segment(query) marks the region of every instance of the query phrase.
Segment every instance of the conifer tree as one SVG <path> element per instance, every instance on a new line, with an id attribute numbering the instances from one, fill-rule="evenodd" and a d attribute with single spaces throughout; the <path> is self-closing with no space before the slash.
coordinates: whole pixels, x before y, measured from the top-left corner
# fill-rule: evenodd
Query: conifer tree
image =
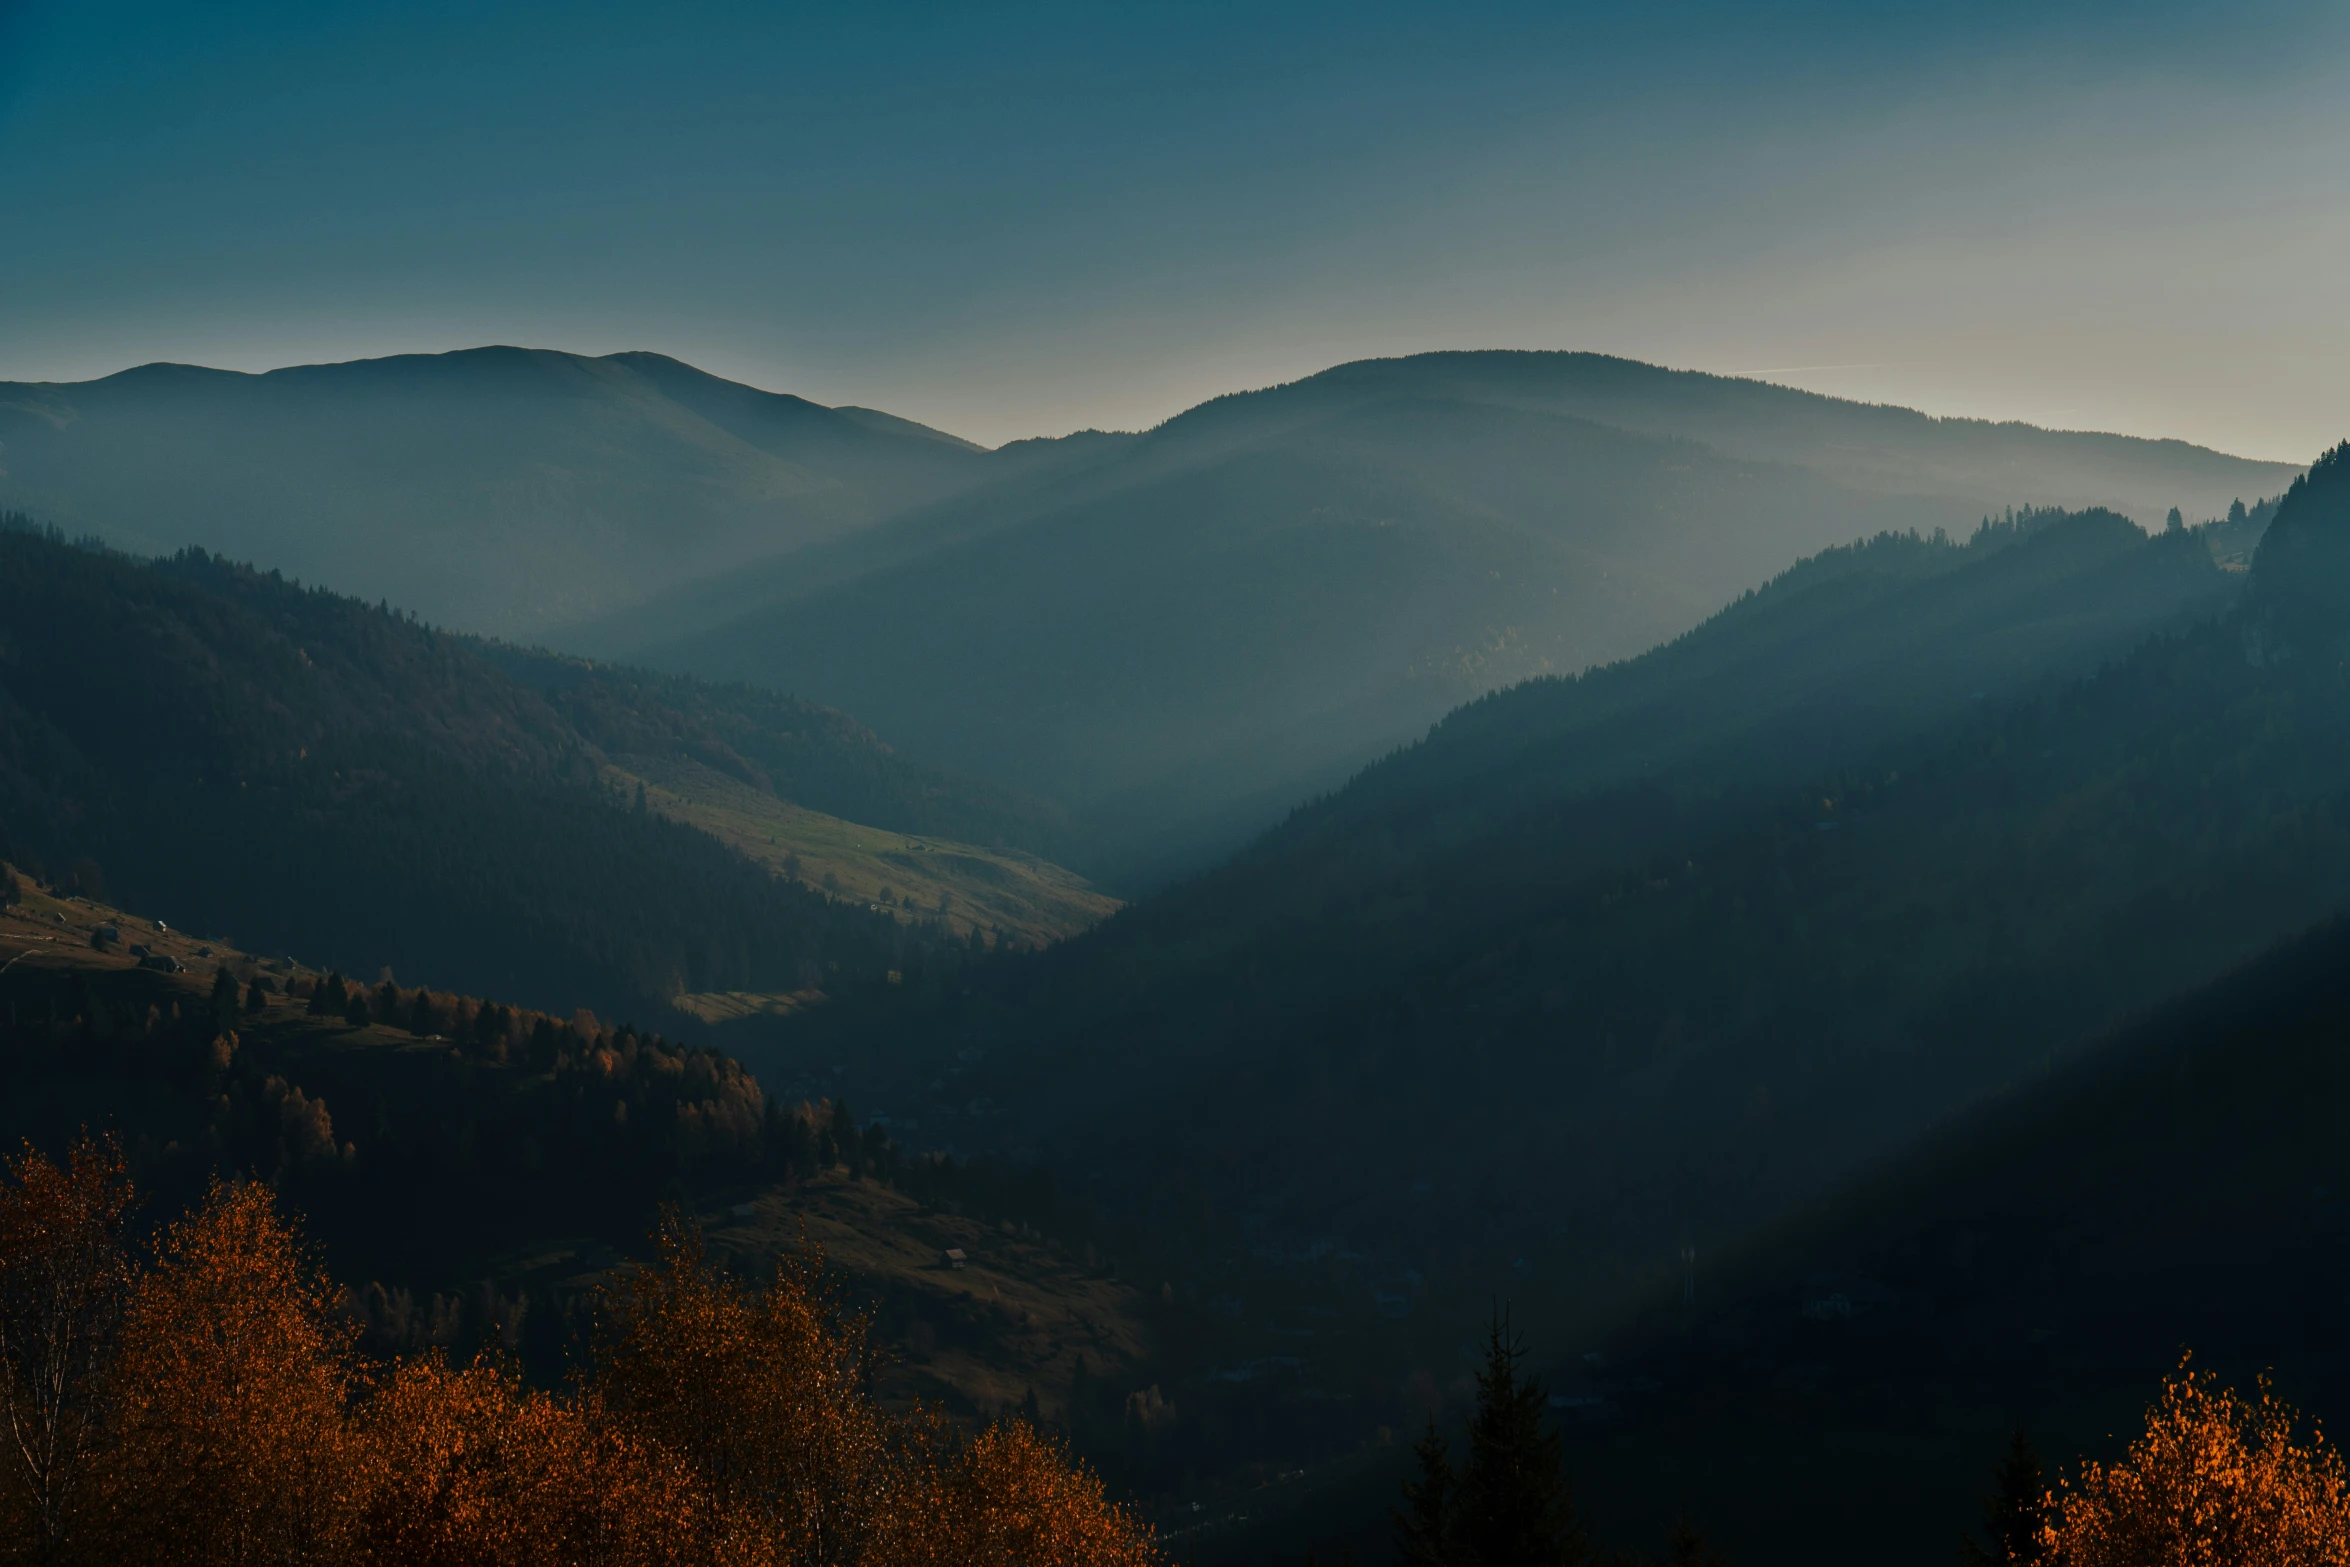
<path id="1" fill-rule="evenodd" d="M 1518 1374 L 1525 1350 L 1511 1330 L 1507 1314 L 1497 1311 L 1490 1325 L 1486 1366 L 1478 1375 L 1478 1403 L 1470 1421 L 1467 1459 L 1461 1471 L 1454 1506 L 1458 1558 L 1469 1567 L 1573 1567 L 1589 1561 L 1590 1551 L 1576 1518 L 1563 1468 L 1563 1442 L 1558 1433 L 1544 1426 L 1546 1390 L 1537 1378 Z"/>
<path id="2" fill-rule="evenodd" d="M 1971 1538 L 1961 1538 L 1961 1558 L 1966 1567 L 2038 1567 L 2042 1561 L 2041 1534 L 2047 1521 L 2048 1489 L 2042 1465 L 2024 1430 L 2019 1427 L 2012 1435 L 2008 1452 L 1995 1471 L 1996 1490 L 1981 1501 L 1983 1524 L 1989 1547 Z"/>
<path id="3" fill-rule="evenodd" d="M 1416 1478 L 1404 1481 L 1404 1508 L 1391 1510 L 1398 1561 L 1404 1567 L 1448 1567 L 1458 1559 L 1453 1540 L 1455 1524 L 1453 1506 L 1457 1480 L 1452 1468 L 1448 1447 L 1431 1416 L 1422 1439 L 1414 1448 L 1418 1469 Z"/>
<path id="4" fill-rule="evenodd" d="M 216 967 L 210 998 L 210 1006 L 215 1030 L 227 1030 L 234 1026 L 239 1015 L 240 988 L 226 964 Z"/>

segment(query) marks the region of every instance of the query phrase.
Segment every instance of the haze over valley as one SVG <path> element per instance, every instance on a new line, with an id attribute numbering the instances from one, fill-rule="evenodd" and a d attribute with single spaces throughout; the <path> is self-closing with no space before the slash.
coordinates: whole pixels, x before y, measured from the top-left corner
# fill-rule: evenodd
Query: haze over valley
<path id="1" fill-rule="evenodd" d="M 1 8 L 0 660 L 0 1556 L 54 1564 L 663 1567 L 1840 1567 L 2307 1567 L 2350 1560 L 2350 1466 L 2328 1433 L 2350 1403 L 2350 1075 L 2350 417 L 2339 266 L 2347 30 L 2322 8 L 1907 8 L 936 10 L 219 9 L 126 5 Z"/>
<path id="2" fill-rule="evenodd" d="M 2016 503 L 2110 508 L 2157 528 L 2173 506 L 2199 518 L 2282 488 L 2292 470 L 2183 445 L 1949 420 L 1587 355 L 1465 354 L 1344 365 L 1298 384 L 1222 397 L 1142 435 L 1090 433 L 987 450 L 868 410 L 834 410 L 724 382 L 658 356 L 491 350 L 242 377 L 157 366 L 85 386 L 0 388 L 9 463 L 0 498 L 62 527 L 157 552 L 191 545 L 405 608 L 454 628 L 812 697 L 845 708 L 918 754 L 1057 802 L 1072 813 L 1087 866 L 1134 885 L 1202 863 L 1482 691 L 1626 658 L 1677 634 L 1803 555 L 1881 531 L 1964 532 Z"/>

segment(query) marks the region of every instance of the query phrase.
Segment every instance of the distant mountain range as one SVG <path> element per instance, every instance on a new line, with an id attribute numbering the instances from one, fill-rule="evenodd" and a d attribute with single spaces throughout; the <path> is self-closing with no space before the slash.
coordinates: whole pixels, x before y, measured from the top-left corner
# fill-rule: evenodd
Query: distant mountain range
<path id="1" fill-rule="evenodd" d="M 0 503 L 134 551 L 161 555 L 192 544 L 372 600 L 386 599 L 452 628 L 520 636 L 635 601 L 647 593 L 834 536 L 977 481 L 992 465 L 983 449 L 890 415 L 757 391 L 651 353 L 588 357 L 550 351 L 491 347 L 249 374 L 159 363 L 81 384 L 0 383 Z"/>
<path id="2" fill-rule="evenodd" d="M 2106 506 L 2153 525 L 2174 505 L 2195 519 L 2281 489 L 2295 470 L 2184 445 L 1928 416 L 1582 353 L 1464 353 L 1349 364 L 1294 384 L 1216 399 L 1139 436 L 1089 433 L 986 450 L 889 415 L 756 391 L 647 353 L 598 358 L 494 348 L 247 375 L 156 365 L 84 385 L 0 385 L 0 502 L 137 550 L 199 544 L 460 627 L 765 686 L 840 706 L 926 757 L 1070 806 L 1089 839 L 1083 863 L 1135 883 L 1204 860 L 1470 698 L 1523 678 L 1627 657 L 1677 633 L 1803 555 L 1884 530 L 1963 530 L 2013 505 Z"/>

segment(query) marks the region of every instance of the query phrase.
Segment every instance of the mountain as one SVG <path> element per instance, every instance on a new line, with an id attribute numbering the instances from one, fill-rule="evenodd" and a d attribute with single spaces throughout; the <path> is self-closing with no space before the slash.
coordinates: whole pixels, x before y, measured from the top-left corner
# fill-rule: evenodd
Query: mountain
<path id="1" fill-rule="evenodd" d="M 497 347 L 246 374 L 158 364 L 83 384 L 0 384 L 0 503 L 139 554 L 200 547 L 479 633 L 798 694 L 847 710 L 937 762 L 1071 807 L 1086 869 L 1136 886 L 1205 863 L 1466 700 L 1522 678 L 1622 659 L 1681 631 L 1801 556 L 1883 530 L 1962 530 L 2011 506 L 2109 507 L 2149 525 L 2175 505 L 2199 517 L 2282 488 L 2292 471 L 2181 444 L 1951 420 L 1587 354 L 1464 353 L 1347 364 L 1289 385 L 1215 399 L 1141 435 L 1089 433 L 986 450 L 891 415 L 746 388 L 653 353 L 584 356 Z"/>
<path id="2" fill-rule="evenodd" d="M 935 430 L 866 409 L 834 409 L 722 380 L 653 353 L 593 358 L 544 350 L 492 347 L 246 374 L 158 363 L 86 383 L 0 383 L 0 503 L 133 552 L 162 555 L 193 545 L 374 600 L 389 599 L 443 625 L 519 637 L 635 600 L 647 592 L 833 536 L 974 482 L 989 454 Z"/>
<path id="3" fill-rule="evenodd" d="M 2284 485 L 2293 471 L 2182 445 L 1950 420 L 1586 354 L 1442 354 L 1347 365 L 1287 386 L 1217 399 L 1140 436 L 1093 435 L 996 453 L 1022 469 L 860 531 L 648 599 L 648 603 L 554 635 L 556 641 L 700 674 L 823 695 L 947 763 L 1066 802 L 1101 840 L 1095 864 L 1136 881 L 1234 843 L 1470 698 L 1520 680 L 1625 658 L 1680 632 L 1801 556 L 1886 529 L 1963 531 L 2015 504 L 2113 507 L 2153 523 L 2173 504 L 2200 516 Z"/>
<path id="4" fill-rule="evenodd" d="M 2268 549 L 2248 576 L 2221 569 L 2190 529 L 2148 536 L 2116 515 L 2032 514 L 1958 541 L 1895 536 L 1815 557 L 1673 644 L 1613 669 L 1533 682 L 1470 708 L 1215 870 L 1145 899 L 1051 952 L 981 966 L 953 994 L 871 998 L 735 1038 L 732 1048 L 777 1082 L 847 1061 L 846 1092 L 939 1134 L 1081 1172 L 1155 1270 L 1237 1324 L 1257 1363 L 1287 1357 L 1296 1410 L 1352 1405 L 1366 1422 L 1412 1425 L 1411 1386 L 1445 1387 L 1458 1338 L 1501 1293 L 1541 1342 L 1585 1344 L 1680 1285 L 1684 1244 L 1711 1258 L 1791 1217 L 1972 1102 L 2062 1063 L 2107 1029 L 2350 904 L 2350 708 L 2338 659 L 2273 652 Z M 2277 506 L 2270 539 L 2293 539 L 2340 505 L 2350 463 L 2329 458 Z"/>
<path id="5" fill-rule="evenodd" d="M 540 1005 L 584 1004 L 637 1016 L 865 984 L 952 962 L 994 932 L 1048 940 L 1097 917 L 1109 903 L 1034 855 L 1059 829 L 1053 808 L 910 761 L 837 712 L 772 696 L 498 648 L 426 628 L 404 615 L 192 552 L 145 563 L 18 528 L 0 528 L 0 825 L 15 854 L 89 893 L 108 889 L 177 923 L 369 975 L 385 966 Z"/>

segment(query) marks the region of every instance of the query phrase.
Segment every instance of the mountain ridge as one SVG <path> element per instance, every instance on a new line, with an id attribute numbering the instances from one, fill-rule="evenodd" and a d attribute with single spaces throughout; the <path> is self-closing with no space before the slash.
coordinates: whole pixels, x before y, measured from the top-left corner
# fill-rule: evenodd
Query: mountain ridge
<path id="1" fill-rule="evenodd" d="M 2090 443 L 2096 460 L 2065 469 L 2083 443 L 2023 426 L 1959 425 L 1785 389 L 1587 355 L 1490 354 L 1357 362 L 1290 384 L 1211 400 L 1139 435 L 1092 438 L 1080 451 L 815 547 L 679 589 L 571 636 L 663 667 L 825 694 L 963 768 L 1061 799 L 1105 839 L 1108 862 L 1141 882 L 1210 860 L 1278 817 L 1278 804 L 1327 788 L 1463 701 L 1531 675 L 1570 672 L 1643 652 L 1812 551 L 1886 530 L 1966 529 L 2031 488 L 2148 510 L 2177 462 L 2201 474 L 2184 504 L 2224 511 L 2232 498 L 2213 478 L 2279 487 L 2292 470 L 2166 446 L 2152 477 L 2114 478 L 2158 446 L 2126 437 Z M 1763 456 L 1719 436 L 1738 422 L 1708 407 L 1792 409 L 1811 427 L 1859 417 L 1899 437 L 1854 457 Z M 1676 425 L 1605 404 L 1621 382 L 1658 408 L 1695 386 L 1702 416 Z M 1913 447 L 1956 438 L 1966 485 L 1919 477 Z"/>

